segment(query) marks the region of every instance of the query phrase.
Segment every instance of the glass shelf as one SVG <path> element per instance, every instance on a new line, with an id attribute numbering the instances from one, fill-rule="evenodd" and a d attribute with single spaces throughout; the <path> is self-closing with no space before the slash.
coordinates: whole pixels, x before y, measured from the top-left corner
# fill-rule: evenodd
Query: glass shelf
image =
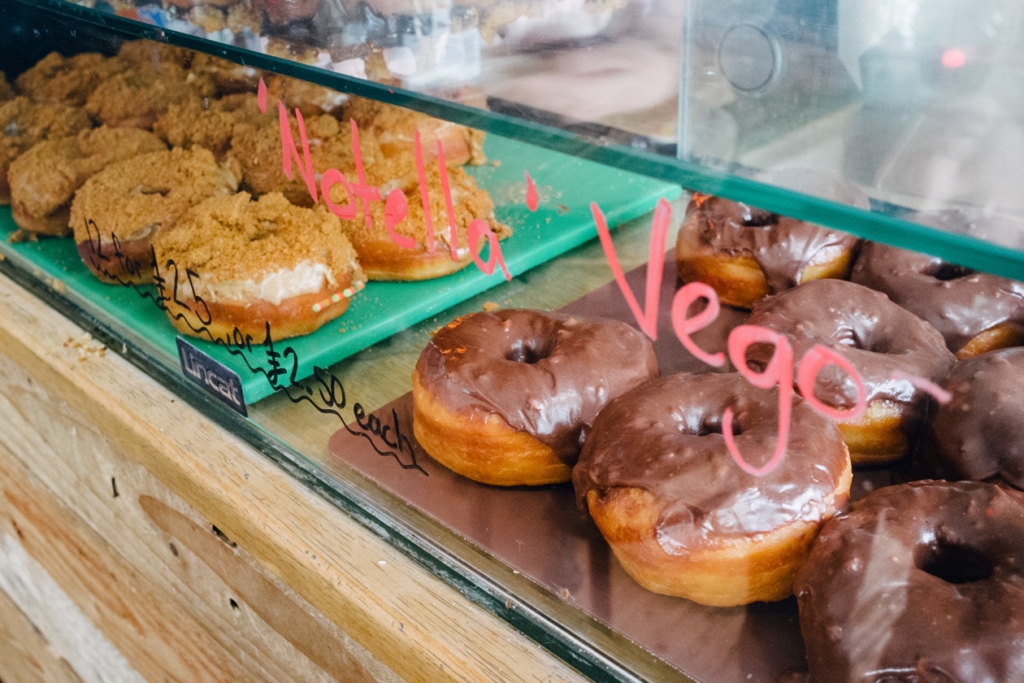
<path id="1" fill-rule="evenodd" d="M 386 22 L 375 8 L 406 3 L 275 0 L 301 14 L 303 6 L 333 8 L 336 33 L 326 33 L 313 15 L 293 21 L 253 18 L 239 30 L 198 30 L 201 9 L 222 12 L 211 3 L 184 10 L 121 1 L 9 0 L 0 5 L 0 64 L 14 73 L 27 67 L 53 46 L 74 40 L 74 51 L 115 52 L 120 40 L 138 38 L 167 42 L 360 96 L 388 102 L 485 131 L 508 144 L 559 159 L 549 170 L 552 178 L 572 178 L 573 200 L 558 207 L 578 211 L 628 176 L 644 191 L 649 211 L 663 191 L 650 192 L 651 180 L 732 199 L 1018 279 L 1024 279 L 1024 233 L 1014 227 L 1022 212 L 1016 194 L 996 185 L 1023 177 L 1013 152 L 1023 119 L 1018 75 L 1021 63 L 1014 49 L 1017 15 L 1007 3 L 986 3 L 978 15 L 957 21 L 960 3 L 878 1 L 873 3 L 732 0 L 548 2 L 419 2 L 417 15 L 398 14 Z M 686 666 L 568 603 L 549 585 L 533 581 L 493 553 L 376 482 L 371 475 L 333 457 L 327 445 L 336 431 L 358 418 L 328 414 L 278 391 L 253 402 L 245 419 L 202 394 L 184 379 L 174 354 L 154 344 L 148 329 L 127 324 L 78 291 L 66 289 L 59 274 L 43 277 L 16 245 L 4 245 L 2 268 L 230 430 L 242 436 L 302 482 L 593 679 L 632 681 L 682 676 Z M 612 280 L 600 243 L 580 239 L 547 263 L 528 262 L 512 279 L 437 308 L 327 368 L 334 378 L 371 411 L 387 406 L 408 392 L 411 370 L 431 331 L 461 313 L 493 305 L 557 309 L 577 303 Z M 785 168 L 809 168 L 855 181 L 872 198 L 870 212 L 783 182 Z M 1001 214 L 1005 232 L 961 234 L 907 221 L 913 209 L 958 208 Z M 626 272 L 648 264 L 651 218 L 632 210 L 615 230 L 615 248 Z M 506 198 L 526 194 L 517 172 L 492 189 Z M 954 148 L 962 156 L 928 157 L 920 173 L 912 166 L 924 142 L 932 152 Z M 988 173 L 961 184 L 938 182 L 967 174 L 994 154 Z M 755 615 L 748 624 L 720 623 L 722 629 L 771 630 Z M 978 36 L 995 36 L 991 54 L 977 52 Z M 675 201 L 673 229 L 681 222 L 685 201 Z M 494 7 L 521 8 L 503 20 Z M 546 188 L 548 201 L 560 191 L 553 179 Z M 602 173 L 587 173 L 588 164 L 600 164 Z M 436 45 L 446 39 L 443 59 Z"/>
<path id="2" fill-rule="evenodd" d="M 1024 213 L 1013 182 L 1024 175 L 1024 99 L 1018 94 L 1024 51 L 1018 48 L 1021 20 L 1011 3 L 990 0 L 976 13 L 966 0 L 932 3 L 885 1 L 865 5 L 847 0 L 830 3 L 691 0 L 681 3 L 647 1 L 482 3 L 514 10 L 494 35 L 487 26 L 499 21 L 497 8 L 485 11 L 473 3 L 419 3 L 420 15 L 396 13 L 375 33 L 373 3 L 334 2 L 356 19 L 344 51 L 319 34 L 251 17 L 245 30 L 205 32 L 188 23 L 184 11 L 90 0 L 91 7 L 58 0 L 30 3 L 62 17 L 135 36 L 163 40 L 374 99 L 379 99 L 539 146 L 840 229 L 871 239 L 927 252 L 963 266 L 1023 279 Z M 871 213 L 808 194 L 805 188 L 767 184 L 763 173 L 797 167 L 835 173 L 859 185 L 872 200 Z M 915 210 L 962 209 L 998 218 L 999 229 L 956 233 L 908 222 Z M 450 37 L 467 33 L 477 37 L 451 41 L 451 53 L 423 46 L 444 30 Z M 413 55 L 406 68 L 374 68 L 385 54 Z M 459 67 L 427 58 L 445 52 Z M 290 5 L 331 6 L 327 0 Z"/>

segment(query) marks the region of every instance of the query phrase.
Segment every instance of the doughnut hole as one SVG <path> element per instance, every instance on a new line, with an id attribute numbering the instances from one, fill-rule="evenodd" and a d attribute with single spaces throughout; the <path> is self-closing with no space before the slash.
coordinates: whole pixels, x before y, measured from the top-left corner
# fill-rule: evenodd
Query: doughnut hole
<path id="1" fill-rule="evenodd" d="M 972 275 L 975 271 L 950 263 L 940 261 L 932 264 L 924 270 L 924 274 L 940 281 L 950 281 L 965 277 Z"/>
<path id="2" fill-rule="evenodd" d="M 680 430 L 698 437 L 721 435 L 724 433 L 723 423 L 721 415 L 708 415 L 703 417 L 694 430 Z M 732 436 L 737 437 L 744 432 L 744 426 L 740 416 L 734 415 L 731 426 Z"/>
<path id="3" fill-rule="evenodd" d="M 703 418 L 696 431 L 696 436 L 704 436 L 723 433 L 723 426 L 719 416 L 708 415 Z M 739 435 L 742 431 L 742 425 L 735 419 L 732 425 L 734 435 Z"/>
<path id="4" fill-rule="evenodd" d="M 837 345 L 852 349 L 886 355 L 904 353 L 907 346 L 899 339 L 885 333 L 879 333 L 872 325 L 864 324 L 861 320 L 851 319 L 847 325 L 837 331 L 834 341 Z"/>
<path id="5" fill-rule="evenodd" d="M 506 360 L 518 363 L 531 364 L 535 364 L 550 356 L 554 348 L 554 339 L 518 339 L 513 341 L 512 346 L 505 355 Z"/>
<path id="6" fill-rule="evenodd" d="M 970 546 L 938 540 L 937 542 L 922 545 L 915 549 L 914 558 L 915 565 L 919 570 L 952 584 L 963 584 L 982 581 L 991 577 L 993 573 L 992 563 L 984 553 Z"/>

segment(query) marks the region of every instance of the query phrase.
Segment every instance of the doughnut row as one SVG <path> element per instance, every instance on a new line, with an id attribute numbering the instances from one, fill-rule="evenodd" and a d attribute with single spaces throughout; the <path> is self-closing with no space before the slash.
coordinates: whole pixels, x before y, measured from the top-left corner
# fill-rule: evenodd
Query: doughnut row
<path id="1" fill-rule="evenodd" d="M 298 61 L 357 77 L 395 84 L 407 81 L 445 85 L 455 77 L 463 81 L 479 71 L 481 42 L 497 43 L 513 24 L 519 32 L 531 26 L 550 34 L 552 26 L 577 24 L 596 34 L 613 24 L 615 13 L 629 5 L 627 0 L 576 0 L 568 4 L 562 0 L 457 0 L 451 1 L 373 0 L 333 2 L 326 0 L 168 0 L 162 3 L 145 0 L 110 0 L 103 5 L 115 13 L 164 28 L 227 44 L 243 46 L 246 50 Z M 572 37 L 583 37 L 576 29 Z"/>
<path id="2" fill-rule="evenodd" d="M 166 313 L 181 332 L 202 337 L 253 329 L 277 339 L 307 333 L 342 313 L 367 280 L 422 280 L 455 272 L 473 261 L 469 224 L 481 220 L 499 240 L 509 236 L 511 229 L 495 220 L 493 201 L 463 167 L 484 162 L 482 133 L 389 105 L 357 99 L 305 82 L 259 71 L 171 45 L 130 40 L 113 56 L 85 53 L 67 57 L 52 52 L 13 80 L 0 79 L 0 203 L 9 203 L 21 238 L 73 237 L 86 268 L 103 282 L 134 287 L 154 282 L 172 292 Z M 410 198 L 406 214 L 395 219 L 384 211 L 398 191 Z M 428 200 L 434 223 L 447 229 L 429 230 L 423 202 Z M 357 186 L 380 201 L 363 201 L 353 195 Z M 446 197 L 452 195 L 454 215 L 449 218 Z M 233 244 L 210 259 L 211 248 Z M 277 241 L 297 248 L 266 249 Z M 321 179 L 330 174 L 334 181 L 326 191 Z"/>
<path id="3" fill-rule="evenodd" d="M 756 238 L 699 239 L 706 246 L 727 241 L 755 263 L 786 262 L 790 276 L 762 272 L 762 292 L 743 305 L 750 313 L 713 352 L 728 350 L 725 367 L 662 375 L 645 336 L 634 327 L 614 320 L 515 309 L 472 313 L 458 317 L 432 335 L 413 372 L 413 422 L 415 438 L 432 458 L 466 478 L 490 486 L 569 485 L 622 568 L 645 589 L 711 606 L 734 606 L 796 597 L 811 681 L 1003 681 L 1024 678 L 1024 555 L 1024 347 L 964 346 L 1003 319 L 1016 325 L 1020 284 L 905 254 L 901 271 L 940 282 L 932 306 L 964 296 L 980 308 L 952 334 L 868 280 L 867 273 L 882 270 L 892 248 L 855 242 L 838 277 L 807 277 L 806 264 L 843 238 L 810 238 L 813 228 L 719 199 L 696 195 L 679 234 L 679 244 L 692 241 L 693 225 L 724 225 L 735 232 L 758 231 Z M 855 473 L 888 473 L 889 484 L 877 488 L 851 487 Z M 920 216 L 920 220 L 962 220 L 959 215 Z M 784 451 L 778 451 L 782 424 L 788 424 Z M 757 378 L 785 376 L 766 388 Z M 925 288 L 903 274 L 906 289 Z"/>

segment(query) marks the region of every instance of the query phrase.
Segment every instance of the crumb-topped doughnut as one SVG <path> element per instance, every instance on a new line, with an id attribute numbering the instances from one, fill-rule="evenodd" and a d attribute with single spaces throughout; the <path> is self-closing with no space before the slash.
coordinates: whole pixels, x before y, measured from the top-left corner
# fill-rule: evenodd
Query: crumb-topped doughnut
<path id="1" fill-rule="evenodd" d="M 371 205 L 371 227 L 367 227 L 362 211 L 353 219 L 343 221 L 344 229 L 356 248 L 368 277 L 372 280 L 424 280 L 450 274 L 466 267 L 488 242 L 470 228 L 474 221 L 481 221 L 495 238 L 502 240 L 513 234 L 511 228 L 496 219 L 493 203 L 488 193 L 477 186 L 473 178 L 460 167 L 447 169 L 447 181 L 452 202 L 453 221 L 449 219 L 450 213 L 441 183 L 440 171 L 433 165 L 424 170 L 431 216 L 429 229 L 419 187 L 406 185 L 403 191 L 406 201 L 407 215 L 389 228 L 387 213 L 387 182 L 381 189 L 382 200 Z M 372 175 L 390 174 L 389 159 L 383 159 L 383 163 L 371 170 Z M 355 200 L 347 196 L 340 198 L 331 195 L 337 204 L 344 204 Z M 470 244 L 471 237 L 476 238 L 476 244 Z M 452 224 L 454 222 L 454 252 Z"/>
<path id="2" fill-rule="evenodd" d="M 995 351 L 957 363 L 942 386 L 949 392 L 949 401 L 938 404 L 925 432 L 921 447 L 915 457 L 918 467 L 929 477 L 957 480 L 1002 481 L 1024 490 L 1024 347 L 1014 347 Z"/>
<path id="3" fill-rule="evenodd" d="M 0 205 L 10 204 L 10 189 L 7 177 L 10 163 L 37 143 L 47 139 L 64 137 L 76 134 L 80 131 L 91 127 L 92 123 L 87 113 L 80 107 L 58 104 L 46 104 L 36 103 L 23 96 L 19 96 L 6 102 L 0 103 Z"/>
<path id="4" fill-rule="evenodd" d="M 845 278 L 849 274 L 859 239 L 847 233 L 761 210 L 743 203 L 696 192 L 689 202 L 685 220 L 677 235 L 676 262 L 680 278 L 685 282 L 703 282 L 715 288 L 721 303 L 747 309 L 768 294 L 777 293 L 806 281 L 822 278 Z M 868 208 L 868 198 L 855 188 L 827 175 L 793 171 L 773 175 L 777 182 L 788 185 L 797 180 L 809 191 L 863 208 Z"/>
<path id="5" fill-rule="evenodd" d="M 877 489 L 825 524 L 796 580 L 800 625 L 806 647 L 810 677 L 816 683 L 848 683 L 852 681 L 892 681 L 950 683 L 1001 683 L 1024 680 L 1024 533 L 1024 494 L 984 483 L 924 481 Z"/>
<path id="6" fill-rule="evenodd" d="M 302 172 L 301 163 L 295 162 L 290 148 L 283 144 L 277 116 L 266 116 L 261 120 L 249 120 L 238 123 L 233 129 L 228 157 L 241 168 L 243 187 L 256 195 L 272 192 L 281 192 L 294 204 L 301 206 L 312 206 L 315 202 L 308 183 L 312 183 L 318 198 L 323 174 L 330 169 L 336 169 L 348 177 L 354 177 L 355 157 L 350 128 L 331 116 L 324 114 L 303 119 L 314 177 L 308 178 Z M 378 158 L 372 137 L 368 135 L 360 138 L 360 147 L 366 168 L 374 167 Z M 301 136 L 296 119 L 290 118 L 290 129 L 296 149 L 302 150 Z M 292 161 L 292 178 L 287 177 L 282 161 L 286 158 Z"/>
<path id="7" fill-rule="evenodd" d="M 595 418 L 610 399 L 658 374 L 652 343 L 636 329 L 619 321 L 519 309 L 471 313 L 455 319 L 436 333 L 420 355 L 413 376 L 413 426 L 416 439 L 433 458 L 453 471 L 479 482 L 503 486 L 548 484 L 568 481 L 581 446 Z"/>
<path id="8" fill-rule="evenodd" d="M 483 148 L 484 132 L 459 124 L 393 105 L 364 98 L 353 98 L 344 114 L 355 120 L 361 130 L 371 130 L 377 139 L 383 153 L 388 156 L 413 155 L 415 151 L 415 141 L 418 133 L 424 159 L 431 160 L 438 158 L 438 142 L 440 142 L 447 166 L 478 165 L 487 162 Z"/>
<path id="9" fill-rule="evenodd" d="M 851 275 L 851 280 L 885 293 L 894 301 L 934 325 L 943 335 L 950 350 L 960 358 L 967 358 L 999 348 L 1024 344 L 1024 283 L 958 266 L 940 258 L 879 243 L 866 243 L 862 249 Z M 967 223 L 970 219 L 967 213 L 952 212 L 916 214 L 909 219 L 948 230 L 952 221 Z"/>
<path id="10" fill-rule="evenodd" d="M 839 355 L 852 365 L 864 388 L 864 408 L 859 416 L 838 423 L 855 464 L 891 462 L 907 454 L 917 438 L 928 404 L 928 396 L 919 380 L 938 384 L 943 381 L 955 361 L 937 330 L 881 293 L 848 281 L 827 279 L 811 281 L 765 299 L 755 305 L 747 321 L 748 325 L 766 327 L 787 337 L 798 365 L 815 345 L 821 345 Z M 814 396 L 833 410 L 846 411 L 856 407 L 859 392 L 853 377 L 837 364 L 830 363 L 817 372 Z M 774 350 L 763 345 L 753 345 L 748 351 L 748 361 L 761 367 L 766 366 Z"/>
<path id="11" fill-rule="evenodd" d="M 298 109 L 306 117 L 326 114 L 341 119 L 350 100 L 349 94 L 303 80 L 274 74 L 264 78 L 269 98 L 279 100 L 290 110 Z"/>
<path id="12" fill-rule="evenodd" d="M 721 420 L 728 407 L 734 412 L 735 443 L 744 460 L 760 467 L 771 461 L 779 436 L 778 389 L 757 389 L 738 373 L 672 374 L 647 383 L 612 400 L 597 418 L 572 474 L 579 506 L 587 510 L 626 572 L 649 591 L 686 598 L 705 605 L 728 606 L 783 599 L 792 594 L 793 580 L 819 527 L 847 502 L 852 474 L 847 448 L 833 422 L 796 396 L 785 455 L 772 470 L 757 475 L 743 470 L 728 453 Z"/>
<path id="13" fill-rule="evenodd" d="M 350 297 L 363 286 L 364 280 L 354 249 L 342 233 L 337 218 L 323 207 L 308 208 L 292 206 L 280 193 L 267 194 L 256 200 L 243 191 L 236 195 L 211 198 L 188 212 L 173 229 L 158 233 L 154 240 L 154 253 L 165 287 L 177 286 L 178 297 L 168 303 L 167 312 L 172 324 L 181 332 L 210 339 L 248 338 L 263 342 L 268 332 L 273 340 L 309 334 L 348 309 Z"/>
<path id="14" fill-rule="evenodd" d="M 153 131 L 172 147 L 203 147 L 213 152 L 218 159 L 224 159 L 230 150 L 233 131 L 237 124 L 260 124 L 265 116 L 259 110 L 255 96 L 248 93 L 236 93 L 217 98 L 195 98 L 172 104 L 160 115 L 154 124 Z"/>
<path id="15" fill-rule="evenodd" d="M 144 154 L 109 165 L 86 181 L 72 199 L 70 222 L 79 251 L 85 265 L 102 281 L 114 283 L 143 283 L 153 280 L 151 241 L 154 233 L 172 227 L 185 212 L 206 198 L 236 193 L 237 181 L 232 173 L 216 162 L 211 152 L 202 148 L 187 150 L 176 148 Z"/>
<path id="16" fill-rule="evenodd" d="M 37 102 L 80 106 L 84 105 L 91 93 L 102 81 L 110 76 L 120 68 L 118 63 L 99 53 L 82 53 L 67 57 L 57 52 L 52 52 L 17 77 L 16 82 L 19 92 Z"/>
<path id="17" fill-rule="evenodd" d="M 167 149 L 164 144 L 154 133 L 132 128 L 113 128 L 102 127 L 80 131 L 78 135 L 48 140 L 38 143 L 12 162 L 8 174 L 11 191 L 12 216 L 20 228 L 34 233 L 61 236 L 70 234 L 70 203 L 75 192 L 90 177 L 112 163 L 142 154 Z"/>
<path id="18" fill-rule="evenodd" d="M 322 0 L 253 0 L 254 9 L 262 15 L 271 28 L 276 27 L 286 27 L 290 24 L 313 18 Z"/>
<path id="19" fill-rule="evenodd" d="M 169 46 L 157 49 L 145 46 L 140 55 L 126 56 L 126 49 L 135 43 L 127 43 L 115 59 L 122 67 L 97 85 L 88 96 L 84 106 L 87 112 L 98 121 L 116 127 L 132 127 L 151 129 L 159 117 L 170 105 L 191 99 L 212 96 L 216 93 L 216 87 L 209 75 L 189 70 L 181 61 L 191 54 Z"/>

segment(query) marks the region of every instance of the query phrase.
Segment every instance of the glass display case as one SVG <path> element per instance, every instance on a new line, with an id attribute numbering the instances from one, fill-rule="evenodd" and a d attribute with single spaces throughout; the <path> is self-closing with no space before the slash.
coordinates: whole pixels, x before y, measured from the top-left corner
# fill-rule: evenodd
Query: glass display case
<path id="1" fill-rule="evenodd" d="M 675 245 L 680 226 L 699 208 L 690 195 L 723 197 L 758 214 L 782 215 L 943 260 L 947 281 L 975 272 L 1024 280 L 1024 208 L 1018 195 L 1024 103 L 1021 87 L 1020 10 L 1010 2 L 875 2 L 592 0 L 33 0 L 0 2 L 0 104 L 12 208 L 0 207 L 0 269 L 11 276 L 344 511 L 590 678 L 601 680 L 775 681 L 807 670 L 795 598 L 716 608 L 644 589 L 621 567 L 568 483 L 502 488 L 475 483 L 439 465 L 413 436 L 412 375 L 432 334 L 463 313 L 521 308 L 618 318 L 651 337 L 662 375 L 718 369 L 709 358 L 728 355 L 749 313 L 739 306 L 690 317 L 685 304 L 715 298 L 704 291 L 681 305 Z M 99 128 L 141 128 L 155 133 L 161 153 L 202 148 L 216 177 L 231 176 L 221 195 L 282 193 L 306 212 L 296 223 L 338 217 L 353 242 L 371 232 L 407 251 L 419 248 L 402 224 L 425 223 L 445 269 L 427 276 L 375 275 L 368 252 L 356 247 L 362 269 L 329 279 L 330 291 L 309 290 L 301 306 L 318 314 L 315 331 L 277 336 L 266 319 L 248 328 L 226 308 L 211 308 L 230 247 L 218 242 L 196 266 L 161 242 L 133 256 L 125 235 L 101 226 L 131 211 L 99 204 L 83 217 L 85 171 L 55 235 L 31 227 L 33 203 L 53 187 L 22 189 L 29 129 L 61 126 L 68 138 Z M 121 177 L 149 203 L 178 192 L 159 177 L 173 163 L 169 159 Z M 30 121 L 14 103 L 47 100 L 51 107 L 73 104 L 89 115 L 83 124 Z M 856 467 L 850 496 L 855 499 L 906 476 L 902 466 Z M 88 155 L 79 150 L 57 162 L 66 180 Z M 1024 288 L 1011 289 L 1017 309 L 1009 327 L 1024 329 Z M 259 252 L 265 260 L 290 250 L 296 236 Z M 245 150 L 242 139 L 262 136 L 271 146 Z M 764 382 L 776 357 L 748 373 Z M 140 265 L 157 265 L 153 278 L 137 279 Z M 282 209 L 252 222 L 284 222 Z M 55 51 L 63 56 L 48 70 L 38 67 Z M 246 278 L 233 270 L 221 292 Z M 145 115 L 145 124 L 115 122 Z"/>

